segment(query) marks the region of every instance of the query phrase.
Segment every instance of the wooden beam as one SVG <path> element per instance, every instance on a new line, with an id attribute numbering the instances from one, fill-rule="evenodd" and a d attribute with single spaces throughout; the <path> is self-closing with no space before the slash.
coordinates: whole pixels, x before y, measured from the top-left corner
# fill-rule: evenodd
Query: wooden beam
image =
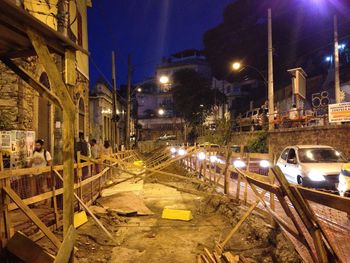
<path id="1" fill-rule="evenodd" d="M 21 232 L 16 232 L 6 245 L 6 249 L 12 254 L 24 262 L 39 263 L 49 263 L 54 262 L 54 257 L 45 252 L 44 249 L 30 239 Z"/>
<path id="2" fill-rule="evenodd" d="M 32 75 L 21 67 L 16 65 L 11 59 L 5 57 L 1 57 L 0 60 L 9 68 L 14 72 L 23 80 L 39 93 L 39 95 L 48 100 L 61 109 L 63 108 L 62 104 L 58 97 L 51 91 L 42 84 L 35 79 Z"/>
<path id="3" fill-rule="evenodd" d="M 49 51 L 46 43 L 44 39 L 31 29 L 27 29 L 27 34 L 30 39 L 33 46 L 39 58 L 40 63 L 43 65 L 46 72 L 51 82 L 55 92 L 60 99 L 63 104 L 61 105 L 64 107 L 64 111 L 72 115 L 72 121 L 75 117 L 75 111 L 76 111 L 74 103 L 66 86 L 63 81 L 62 76 L 55 63 Z"/>
<path id="4" fill-rule="evenodd" d="M 39 58 L 40 63 L 42 64 L 55 90 L 55 92 L 63 104 L 63 147 L 64 181 L 63 186 L 64 190 L 63 201 L 63 233 L 66 234 L 70 226 L 73 225 L 74 209 L 74 165 L 74 126 L 76 109 L 71 96 L 62 78 L 62 76 L 55 63 L 49 51 L 44 39 L 32 30 L 28 28 L 27 30 L 27 34 Z M 67 68 L 64 70 L 76 70 L 71 68 Z"/>
<path id="5" fill-rule="evenodd" d="M 68 230 L 66 235 L 60 248 L 54 261 L 54 263 L 64 263 L 69 262 L 70 257 L 72 253 L 74 246 L 75 239 L 76 237 L 76 233 L 75 228 L 71 225 Z"/>
<path id="6" fill-rule="evenodd" d="M 114 241 L 114 239 L 112 235 L 110 233 L 103 225 L 99 219 L 98 221 L 98 219 L 88 207 L 79 197 L 75 192 L 74 195 L 74 196 L 82 206 L 87 213 L 92 217 L 100 228 L 105 232 L 108 237 Z M 59 179 L 63 181 L 63 179 L 61 175 L 58 172 L 54 171 L 59 178 Z"/>
<path id="7" fill-rule="evenodd" d="M 297 188 L 304 198 L 310 201 L 338 210 L 342 211 L 346 213 L 350 214 L 350 198 L 344 197 L 337 195 L 319 191 L 312 189 L 306 188 L 299 186 L 292 186 L 293 188 Z"/>
<path id="8" fill-rule="evenodd" d="M 10 187 L 6 186 L 2 187 L 7 194 L 17 205 L 32 222 L 39 227 L 39 228 L 48 238 L 53 244 L 55 247 L 59 248 L 61 244 L 60 240 L 53 234 L 50 230 L 37 216 L 29 207 L 25 205 L 23 201 L 20 198 Z"/>
<path id="9" fill-rule="evenodd" d="M 225 239 L 220 245 L 223 249 L 224 248 L 226 244 L 230 241 L 234 234 L 237 232 L 244 222 L 253 211 L 256 207 L 259 204 L 260 200 L 257 200 L 248 210 L 242 217 L 230 232 Z"/>

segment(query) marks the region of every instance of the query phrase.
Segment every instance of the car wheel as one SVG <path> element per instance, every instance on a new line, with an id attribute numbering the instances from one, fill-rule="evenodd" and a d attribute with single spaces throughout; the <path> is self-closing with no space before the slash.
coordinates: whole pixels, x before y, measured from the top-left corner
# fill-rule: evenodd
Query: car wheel
<path id="1" fill-rule="evenodd" d="M 303 178 L 300 176 L 297 177 L 297 182 L 299 185 L 303 185 Z"/>

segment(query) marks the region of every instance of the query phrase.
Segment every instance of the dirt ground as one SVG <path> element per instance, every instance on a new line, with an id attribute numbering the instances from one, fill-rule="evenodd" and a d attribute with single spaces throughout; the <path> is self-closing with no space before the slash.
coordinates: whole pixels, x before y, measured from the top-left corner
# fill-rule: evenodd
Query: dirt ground
<path id="1" fill-rule="evenodd" d="M 145 216 L 121 217 L 115 212 L 107 209 L 106 213 L 97 213 L 103 223 L 113 234 L 115 241 L 110 241 L 102 231 L 91 220 L 79 228 L 77 245 L 78 251 L 76 255 L 80 262 L 140 263 L 163 262 L 185 263 L 196 262 L 196 255 L 203 253 L 203 248 L 206 247 L 213 251 L 215 241 L 221 242 L 247 209 L 226 199 L 218 196 L 196 195 L 181 191 L 156 182 L 165 182 L 181 188 L 185 188 L 190 191 L 197 190 L 194 185 L 190 185 L 179 181 L 157 176 L 158 180 L 152 179 L 137 182 L 142 185 L 142 192 L 139 186 L 125 187 L 129 189 L 136 189 L 137 195 L 143 198 L 144 203 L 154 214 Z M 242 255 L 251 262 L 301 262 L 293 247 L 286 239 L 282 233 L 259 215 L 255 213 L 249 217 L 240 230 L 227 245 L 224 249 Z M 192 211 L 193 218 L 190 222 L 161 219 L 162 211 L 165 207 L 177 209 L 187 209 Z M 171 171 L 181 172 L 178 167 Z"/>
<path id="2" fill-rule="evenodd" d="M 118 263 L 151 263 L 155 262 L 186 263 L 196 262 L 196 255 L 203 253 L 204 246 L 213 252 L 215 241 L 222 241 L 248 208 L 244 206 L 233 202 L 219 195 L 208 195 L 209 188 L 187 183 L 180 179 L 172 179 L 168 177 L 158 175 L 142 180 L 131 180 L 118 184 L 112 185 L 103 192 L 104 197 L 98 199 L 95 205 L 91 208 L 104 225 L 113 234 L 113 240 L 109 239 L 90 217 L 87 223 L 77 229 L 76 256 L 80 263 L 95 262 Z M 225 248 L 225 251 L 231 251 L 235 254 L 242 255 L 250 262 L 302 262 L 291 244 L 278 229 L 271 225 L 269 221 L 255 211 L 246 221 Z M 177 209 L 186 209 L 192 212 L 193 217 L 192 221 L 175 221 L 161 218 L 162 211 L 165 207 Z M 47 251 L 52 253 L 56 251 L 48 239 L 44 238 L 37 242 Z M 189 176 L 181 167 L 173 166 L 168 171 Z M 120 216 L 120 210 L 130 210 L 132 217 Z M 118 180 L 131 177 L 127 174 L 118 174 Z M 147 215 L 139 216 L 131 210 L 135 210 Z M 62 239 L 62 232 L 55 233 Z"/>

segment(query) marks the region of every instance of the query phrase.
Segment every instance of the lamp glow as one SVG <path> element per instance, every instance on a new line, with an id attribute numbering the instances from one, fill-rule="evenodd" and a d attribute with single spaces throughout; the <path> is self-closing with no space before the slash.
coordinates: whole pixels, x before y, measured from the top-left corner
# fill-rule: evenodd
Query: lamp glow
<path id="1" fill-rule="evenodd" d="M 162 109 L 159 109 L 158 112 L 159 115 L 164 115 L 165 113 L 166 112 Z"/>
<path id="2" fill-rule="evenodd" d="M 241 67 L 241 63 L 239 62 L 234 62 L 232 65 L 233 70 L 239 70 Z"/>
<path id="3" fill-rule="evenodd" d="M 168 84 L 169 82 L 169 77 L 165 75 L 161 76 L 159 80 L 161 84 Z"/>

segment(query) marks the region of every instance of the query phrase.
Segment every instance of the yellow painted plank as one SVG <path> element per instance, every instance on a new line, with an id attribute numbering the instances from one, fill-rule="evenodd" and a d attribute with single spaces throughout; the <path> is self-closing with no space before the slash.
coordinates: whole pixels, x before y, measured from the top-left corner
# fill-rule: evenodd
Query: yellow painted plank
<path id="1" fill-rule="evenodd" d="M 74 227 L 77 228 L 86 223 L 88 220 L 87 216 L 85 211 L 80 211 L 82 212 L 76 213 L 74 215 Z"/>
<path id="2" fill-rule="evenodd" d="M 186 221 L 190 221 L 193 217 L 192 218 L 192 213 L 190 210 L 186 210 L 174 209 L 164 208 L 162 214 L 162 218 L 164 219 L 181 220 Z"/>

